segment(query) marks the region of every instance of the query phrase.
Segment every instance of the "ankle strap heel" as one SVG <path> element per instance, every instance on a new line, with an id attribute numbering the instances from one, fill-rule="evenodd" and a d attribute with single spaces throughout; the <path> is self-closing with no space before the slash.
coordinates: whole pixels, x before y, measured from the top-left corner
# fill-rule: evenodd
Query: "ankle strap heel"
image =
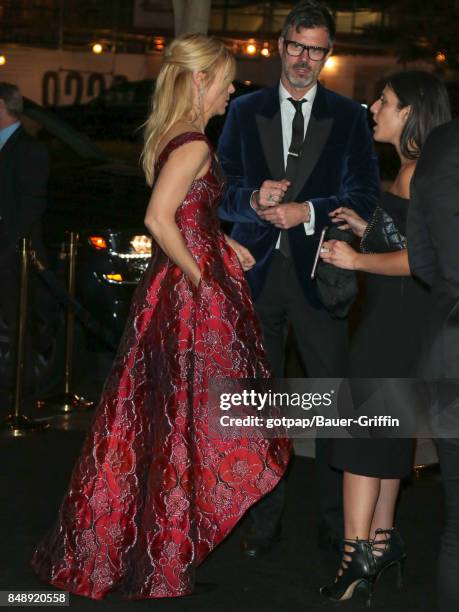
<path id="1" fill-rule="evenodd" d="M 345 539 L 343 542 L 343 556 L 341 566 L 341 573 L 338 573 L 333 583 L 321 588 L 320 592 L 323 597 L 331 601 L 338 602 L 344 601 L 350 599 L 353 595 L 356 587 L 363 584 L 367 589 L 367 596 L 366 605 L 370 608 L 373 594 L 373 586 L 376 572 L 375 561 L 372 551 L 372 543 L 367 540 L 351 540 Z M 353 550 L 345 550 L 346 546 Z"/>
<path id="2" fill-rule="evenodd" d="M 377 529 L 375 532 L 375 537 L 372 542 L 372 550 L 375 561 L 375 568 L 376 570 L 375 581 L 377 581 L 385 570 L 393 566 L 397 566 L 397 588 L 401 589 L 403 585 L 403 575 L 405 562 L 407 557 L 405 545 L 398 530 L 395 527 L 390 529 Z"/>

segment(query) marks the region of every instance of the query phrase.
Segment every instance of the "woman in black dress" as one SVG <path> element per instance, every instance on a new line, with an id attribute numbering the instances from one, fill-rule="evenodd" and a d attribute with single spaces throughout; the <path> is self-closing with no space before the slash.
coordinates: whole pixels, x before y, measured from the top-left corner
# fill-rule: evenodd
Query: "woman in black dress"
<path id="1" fill-rule="evenodd" d="M 392 143 L 399 155 L 401 166 L 394 182 L 382 196 L 380 204 L 369 224 L 348 208 L 340 207 L 330 214 L 333 222 L 340 222 L 343 229 L 351 228 L 354 234 L 362 238 L 360 253 L 343 241 L 325 242 L 320 256 L 327 262 L 344 269 L 360 270 L 367 273 L 367 297 L 363 319 L 353 339 L 348 374 L 352 378 L 408 378 L 414 376 L 416 363 L 420 348 L 421 331 L 427 318 L 427 289 L 410 276 L 406 246 L 406 223 L 411 181 L 425 139 L 432 129 L 450 119 L 448 94 L 443 84 L 431 74 L 419 71 L 408 71 L 389 76 L 380 98 L 370 107 L 375 122 L 374 135 L 375 141 Z M 396 439 L 355 438 L 334 440 L 330 461 L 332 466 L 343 471 L 344 528 L 345 534 L 343 561 L 335 581 L 320 590 L 326 598 L 337 601 L 350 598 L 356 586 L 364 580 L 368 586 L 369 598 L 376 578 L 385 568 L 397 564 L 400 584 L 402 567 L 406 555 L 403 542 L 394 525 L 394 514 L 401 478 L 409 474 L 413 463 L 414 439 Z M 392 225 L 393 232 L 390 240 L 381 240 L 381 220 Z"/>

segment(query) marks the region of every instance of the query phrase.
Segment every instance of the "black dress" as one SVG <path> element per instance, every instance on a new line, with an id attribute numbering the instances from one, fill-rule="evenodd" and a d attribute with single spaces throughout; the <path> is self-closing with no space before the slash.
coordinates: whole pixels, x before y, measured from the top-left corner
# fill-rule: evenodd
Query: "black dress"
<path id="1" fill-rule="evenodd" d="M 399 277 L 368 274 L 365 308 L 362 321 L 352 339 L 348 372 L 348 378 L 407 378 L 415 376 L 417 361 L 421 347 L 422 331 L 428 318 L 428 290 L 413 277 Z M 414 439 L 399 439 L 354 438 L 350 439 L 335 439 L 332 445 L 330 462 L 333 467 L 356 474 L 382 478 L 400 478 L 406 476 L 412 468 L 415 443 Z M 406 237 L 406 224 L 409 200 L 386 191 L 382 196 L 380 206 L 391 216 L 400 232 Z"/>

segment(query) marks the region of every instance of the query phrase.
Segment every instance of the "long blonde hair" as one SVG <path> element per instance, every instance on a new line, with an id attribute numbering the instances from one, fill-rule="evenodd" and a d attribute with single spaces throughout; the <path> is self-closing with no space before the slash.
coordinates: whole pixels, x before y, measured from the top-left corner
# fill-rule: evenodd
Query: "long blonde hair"
<path id="1" fill-rule="evenodd" d="M 185 119 L 192 122 L 199 118 L 200 110 L 196 107 L 194 91 L 193 73 L 202 71 L 206 76 L 206 85 L 211 84 L 220 68 L 225 67 L 225 77 L 228 81 L 228 85 L 233 80 L 235 72 L 235 62 L 234 58 L 221 41 L 199 34 L 193 34 L 175 38 L 165 51 L 163 60 L 159 74 L 156 80 L 156 85 L 151 104 L 151 112 L 144 126 L 144 145 L 141 157 L 142 166 L 146 177 L 147 183 L 151 186 L 154 180 L 154 165 L 158 144 L 163 134 L 178 120 Z"/>

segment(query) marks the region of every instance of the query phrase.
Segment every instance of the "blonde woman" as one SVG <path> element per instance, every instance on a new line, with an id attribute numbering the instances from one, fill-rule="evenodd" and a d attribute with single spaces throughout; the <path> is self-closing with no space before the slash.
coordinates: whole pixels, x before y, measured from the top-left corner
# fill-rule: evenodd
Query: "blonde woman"
<path id="1" fill-rule="evenodd" d="M 208 438 L 208 383 L 211 378 L 252 378 L 269 376 L 259 328 L 243 273 L 254 263 L 249 251 L 222 235 L 215 212 L 223 189 L 217 159 L 203 131 L 211 116 L 223 114 L 233 87 L 235 61 L 221 42 L 197 34 L 175 39 L 165 53 L 146 126 L 143 165 L 152 193 L 144 220 L 157 245 L 148 268 L 136 292 L 124 336 L 81 455 L 77 463 L 54 530 L 40 544 L 33 558 L 33 567 L 42 579 L 70 592 L 98 599 L 119 588 L 130 598 L 176 597 L 193 593 L 195 569 L 236 524 L 247 509 L 277 484 L 288 462 L 290 448 L 287 440 L 237 439 L 227 442 Z"/>

